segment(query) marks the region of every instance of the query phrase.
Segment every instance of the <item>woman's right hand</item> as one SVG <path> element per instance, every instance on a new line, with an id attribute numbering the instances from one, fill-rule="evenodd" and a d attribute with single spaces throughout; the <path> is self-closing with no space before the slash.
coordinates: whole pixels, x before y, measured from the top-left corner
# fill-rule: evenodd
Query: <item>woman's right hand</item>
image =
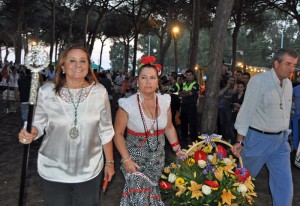
<path id="1" fill-rule="evenodd" d="M 31 133 L 28 133 L 26 129 L 22 129 L 19 133 L 18 138 L 19 138 L 19 142 L 23 144 L 30 144 L 37 136 L 38 132 L 37 128 L 33 126 L 31 129 Z"/>
<path id="2" fill-rule="evenodd" d="M 129 173 L 135 172 L 136 170 L 140 168 L 140 167 L 136 162 L 131 159 L 129 159 L 129 160 L 123 163 L 123 165 L 126 171 Z"/>

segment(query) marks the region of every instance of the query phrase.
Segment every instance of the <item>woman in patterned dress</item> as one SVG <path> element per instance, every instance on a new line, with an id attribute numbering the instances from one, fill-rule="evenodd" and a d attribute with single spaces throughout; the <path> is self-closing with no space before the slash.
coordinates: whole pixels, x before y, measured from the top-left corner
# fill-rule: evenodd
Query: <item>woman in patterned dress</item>
<path id="1" fill-rule="evenodd" d="M 119 101 L 120 108 L 117 112 L 114 127 L 115 131 L 114 142 L 122 158 L 122 164 L 121 169 L 124 175 L 126 181 L 121 200 L 120 206 L 142 206 L 146 205 L 157 206 L 165 205 L 161 199 L 158 184 L 164 166 L 165 154 L 164 148 L 165 144 L 165 135 L 179 158 L 186 158 L 187 154 L 181 150 L 177 137 L 176 131 L 172 123 L 170 104 L 170 97 L 168 94 L 162 95 L 155 92 L 158 87 L 158 72 L 156 66 L 151 61 L 141 66 L 138 77 L 137 84 L 140 92 L 127 98 L 121 98 Z M 124 132 L 127 127 L 127 139 L 124 138 Z"/>

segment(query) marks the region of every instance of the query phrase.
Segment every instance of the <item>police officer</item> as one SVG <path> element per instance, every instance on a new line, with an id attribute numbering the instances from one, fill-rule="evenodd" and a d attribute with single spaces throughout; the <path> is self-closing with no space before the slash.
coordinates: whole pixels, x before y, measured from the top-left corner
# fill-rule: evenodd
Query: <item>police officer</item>
<path id="1" fill-rule="evenodd" d="M 181 121 L 181 136 L 183 139 L 187 139 L 188 135 L 188 131 L 190 131 L 190 138 L 194 141 L 196 140 L 198 135 L 197 114 L 197 104 L 199 93 L 199 85 L 195 79 L 195 76 L 193 71 L 191 70 L 187 70 L 185 74 L 186 76 L 186 82 L 183 83 L 183 86 L 179 93 L 179 96 L 182 97 L 181 104 L 181 111 L 180 115 Z"/>
<path id="2" fill-rule="evenodd" d="M 176 113 L 179 112 L 180 108 L 180 100 L 178 94 L 180 90 L 180 87 L 177 81 L 177 74 L 176 72 L 172 72 L 170 78 L 170 84 L 171 84 L 168 91 L 168 95 L 169 93 L 171 97 L 171 108 L 172 118 L 172 122 L 174 126 L 178 125 L 178 124 L 175 120 Z"/>

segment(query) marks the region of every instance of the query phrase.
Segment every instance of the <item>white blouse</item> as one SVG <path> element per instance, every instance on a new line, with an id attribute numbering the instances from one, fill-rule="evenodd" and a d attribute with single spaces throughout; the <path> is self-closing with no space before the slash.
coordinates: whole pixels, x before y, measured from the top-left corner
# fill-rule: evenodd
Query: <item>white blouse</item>
<path id="1" fill-rule="evenodd" d="M 139 109 L 138 103 L 137 100 L 137 94 L 134 94 L 127 98 L 120 98 L 118 102 L 120 107 L 124 109 L 127 113 L 129 118 L 128 119 L 127 128 L 128 128 L 136 132 L 145 132 L 145 130 Z M 159 131 L 165 128 L 167 124 L 168 120 L 168 116 L 167 113 L 168 109 L 170 106 L 171 99 L 169 94 L 163 94 L 165 95 L 157 94 L 158 100 L 158 104 L 161 112 L 157 119 L 158 127 Z M 149 129 L 152 123 L 152 120 L 145 115 L 144 115 L 146 123 L 148 126 Z M 155 127 L 156 129 L 156 125 L 155 123 Z"/>
<path id="2" fill-rule="evenodd" d="M 55 94 L 53 83 L 48 83 L 40 87 L 34 117 L 33 125 L 37 127 L 39 137 L 45 134 L 38 155 L 38 173 L 45 179 L 52 181 L 68 183 L 74 183 L 87 181 L 97 176 L 103 168 L 103 155 L 102 146 L 112 140 L 114 133 L 112 124 L 110 104 L 106 90 L 101 84 L 93 84 L 83 89 L 80 102 L 78 108 L 78 120 L 77 127 L 79 131 L 79 136 L 75 139 L 71 139 L 69 135 L 69 131 L 74 125 L 74 107 L 70 99 L 69 93 L 66 88 L 62 88 L 61 92 L 61 96 Z M 73 94 L 76 103 L 78 98 L 79 89 L 70 89 Z"/>

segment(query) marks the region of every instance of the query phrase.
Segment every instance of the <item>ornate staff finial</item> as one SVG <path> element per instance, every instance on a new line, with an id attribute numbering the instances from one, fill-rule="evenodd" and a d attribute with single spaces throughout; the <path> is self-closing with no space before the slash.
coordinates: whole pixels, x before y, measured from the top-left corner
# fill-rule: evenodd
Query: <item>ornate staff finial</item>
<path id="1" fill-rule="evenodd" d="M 49 56 L 41 42 L 38 44 L 32 47 L 32 48 L 30 52 L 26 55 L 25 60 L 25 66 L 32 71 L 31 89 L 29 101 L 30 104 L 33 105 L 36 103 L 37 95 L 37 91 L 39 84 L 39 80 L 38 82 L 39 77 L 38 72 L 42 70 L 47 67 L 50 61 Z"/>

